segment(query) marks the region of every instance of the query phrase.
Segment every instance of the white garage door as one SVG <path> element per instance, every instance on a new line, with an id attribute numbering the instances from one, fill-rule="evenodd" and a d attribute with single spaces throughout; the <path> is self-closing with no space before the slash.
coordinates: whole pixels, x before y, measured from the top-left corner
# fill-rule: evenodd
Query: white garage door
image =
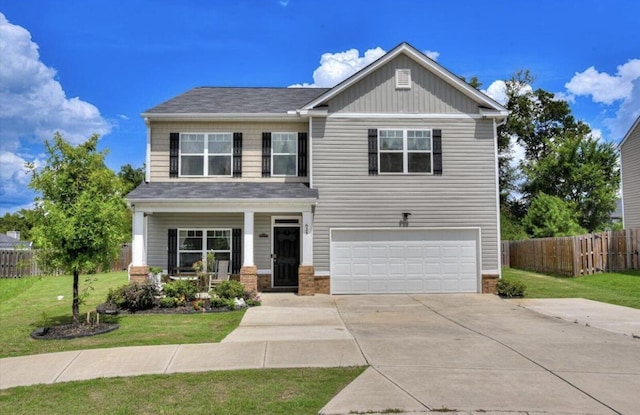
<path id="1" fill-rule="evenodd" d="M 448 293 L 479 292 L 479 266 L 478 261 L 479 229 L 394 229 L 332 229 L 331 234 L 331 290 L 333 294 L 406 293 Z"/>

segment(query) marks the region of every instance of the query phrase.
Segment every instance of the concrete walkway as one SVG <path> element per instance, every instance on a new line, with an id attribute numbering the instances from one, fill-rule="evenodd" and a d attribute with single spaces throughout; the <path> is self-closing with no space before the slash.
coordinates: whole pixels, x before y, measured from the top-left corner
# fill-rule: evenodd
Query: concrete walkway
<path id="1" fill-rule="evenodd" d="M 0 359 L 0 389 L 23 385 L 107 377 L 165 373 L 262 368 L 307 367 L 370 366 L 364 373 L 335 397 L 321 410 L 322 414 L 379 413 L 425 413 L 444 410 L 462 414 L 483 413 L 598 414 L 637 413 L 640 403 L 640 339 L 624 335 L 629 329 L 619 329 L 621 319 L 634 326 L 640 321 L 640 310 L 602 307 L 601 303 L 581 301 L 565 308 L 563 317 L 557 316 L 559 304 L 549 304 L 547 315 L 536 312 L 545 310 L 545 304 L 508 301 L 489 295 L 414 295 L 298 297 L 292 294 L 264 294 L 263 306 L 248 310 L 239 327 L 220 343 L 97 349 Z"/>

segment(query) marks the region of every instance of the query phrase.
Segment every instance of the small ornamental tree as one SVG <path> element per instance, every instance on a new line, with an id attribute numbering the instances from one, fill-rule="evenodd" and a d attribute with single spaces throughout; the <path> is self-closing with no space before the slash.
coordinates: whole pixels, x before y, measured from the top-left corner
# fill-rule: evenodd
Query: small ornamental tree
<path id="1" fill-rule="evenodd" d="M 80 302 L 78 284 L 79 274 L 95 272 L 101 265 L 105 270 L 118 257 L 126 209 L 122 193 L 122 182 L 104 163 L 106 152 L 97 152 L 98 136 L 94 135 L 84 143 L 74 147 L 56 132 L 52 143 L 46 142 L 47 161 L 44 167 L 36 169 L 34 165 L 29 165 L 32 175 L 30 186 L 37 193 L 36 202 L 37 218 L 32 233 L 34 241 L 41 252 L 40 258 L 47 266 L 73 274 L 73 294 L 72 311 L 74 324 L 79 324 L 79 308 Z"/>
<path id="2" fill-rule="evenodd" d="M 523 224 L 527 232 L 535 238 L 550 237 L 569 236 L 578 235 L 586 232 L 576 221 L 575 209 L 570 206 L 569 203 L 556 196 L 551 196 L 544 193 L 539 193 L 531 204 L 527 214 L 523 220 Z"/>

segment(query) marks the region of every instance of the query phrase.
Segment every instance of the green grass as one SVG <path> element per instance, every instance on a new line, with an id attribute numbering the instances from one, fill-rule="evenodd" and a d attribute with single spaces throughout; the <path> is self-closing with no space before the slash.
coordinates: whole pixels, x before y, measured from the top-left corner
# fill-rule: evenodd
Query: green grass
<path id="1" fill-rule="evenodd" d="M 629 271 L 617 273 L 604 273 L 587 276 L 575 277 L 555 277 L 516 269 L 504 268 L 501 275 L 507 280 L 520 280 L 527 286 L 525 297 L 530 298 L 582 298 L 640 309 L 640 271 Z"/>
<path id="2" fill-rule="evenodd" d="M 243 310 L 225 313 L 190 314 L 184 315 L 127 315 L 108 317 L 108 321 L 117 322 L 121 328 L 110 333 L 89 337 L 64 340 L 34 340 L 29 335 L 34 329 L 46 325 L 71 323 L 72 276 L 57 276 L 55 277 L 30 277 L 18 279 L 0 279 L 0 358 L 14 356 L 94 348 L 149 345 L 218 342 L 237 327 L 244 314 Z M 105 300 L 109 289 L 127 284 L 127 274 L 123 272 L 91 275 L 93 290 L 89 291 L 85 304 L 80 307 L 81 317 Z M 80 292 L 86 287 L 85 276 L 80 276 Z M 56 298 L 60 295 L 64 295 L 63 301 Z"/>
<path id="3" fill-rule="evenodd" d="M 126 378 L 106 378 L 87 381 L 20 387 L 0 391 L 0 413 L 13 414 L 76 414 L 80 413 L 95 414 L 223 414 L 316 414 L 335 395 L 364 371 L 363 367 L 337 368 L 270 369 L 141 376 Z"/>

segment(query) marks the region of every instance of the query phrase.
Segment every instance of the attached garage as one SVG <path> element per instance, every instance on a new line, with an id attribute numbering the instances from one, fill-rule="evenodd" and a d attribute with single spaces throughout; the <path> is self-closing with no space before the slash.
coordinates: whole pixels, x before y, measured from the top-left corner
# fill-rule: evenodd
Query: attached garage
<path id="1" fill-rule="evenodd" d="M 451 293 L 480 292 L 480 228 L 458 228 L 450 229 L 428 228 L 395 228 L 385 229 L 331 229 L 331 294 L 421 293 Z"/>

